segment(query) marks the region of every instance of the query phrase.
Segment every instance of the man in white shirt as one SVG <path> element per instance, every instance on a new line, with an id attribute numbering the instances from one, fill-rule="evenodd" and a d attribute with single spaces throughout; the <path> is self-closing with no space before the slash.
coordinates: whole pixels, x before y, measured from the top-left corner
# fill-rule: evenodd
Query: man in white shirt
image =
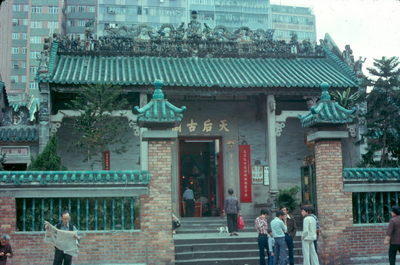
<path id="1" fill-rule="evenodd" d="M 276 211 L 276 215 L 275 219 L 271 221 L 271 226 L 273 237 L 275 241 L 274 258 L 274 265 L 287 265 L 287 245 L 285 239 L 285 233 L 287 232 L 287 228 L 283 221 L 283 220 L 285 216 L 284 212 L 280 210 Z"/>
<path id="2" fill-rule="evenodd" d="M 312 208 L 308 206 L 301 207 L 301 213 L 304 218 L 303 223 L 302 241 L 303 261 L 303 265 L 319 265 L 318 257 L 315 249 L 314 242 L 317 238 L 316 227 L 316 219 L 311 216 Z"/>

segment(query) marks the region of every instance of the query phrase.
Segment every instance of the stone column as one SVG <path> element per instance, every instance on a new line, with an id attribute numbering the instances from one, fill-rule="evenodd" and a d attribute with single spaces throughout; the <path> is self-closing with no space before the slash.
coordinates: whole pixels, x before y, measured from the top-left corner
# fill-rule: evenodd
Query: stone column
<path id="1" fill-rule="evenodd" d="M 172 179 L 171 164 L 172 160 L 171 149 L 174 142 L 177 138 L 177 132 L 171 131 L 164 131 L 150 130 L 143 133 L 143 140 L 148 141 L 148 154 L 149 170 L 151 175 L 151 179 L 149 187 L 149 195 L 142 197 L 141 226 L 147 241 L 148 265 L 164 265 L 173 264 L 175 260 L 175 252 L 172 234 L 172 218 L 171 183 Z"/>
<path id="2" fill-rule="evenodd" d="M 44 148 L 49 140 L 50 134 L 50 116 L 51 110 L 50 93 L 49 84 L 47 83 L 40 83 L 40 99 L 39 120 L 39 152 L 42 152 Z"/>
<path id="3" fill-rule="evenodd" d="M 276 138 L 276 124 L 275 109 L 276 107 L 274 95 L 268 95 L 266 103 L 267 105 L 267 128 L 268 150 L 268 161 L 270 177 L 270 192 L 274 193 L 278 192 L 277 166 L 277 161 Z"/>
<path id="4" fill-rule="evenodd" d="M 140 164 L 141 170 L 148 170 L 148 143 L 147 141 L 143 141 L 142 138 L 143 132 L 147 131 L 147 128 L 140 127 Z M 147 98 L 147 94 L 143 93 L 140 93 L 140 107 L 141 107 L 145 106 L 148 102 Z"/>
<path id="5" fill-rule="evenodd" d="M 317 195 L 318 216 L 320 223 L 322 232 L 318 242 L 319 254 L 322 264 L 342 264 L 346 258 L 346 251 L 342 250 L 340 241 L 343 236 L 342 233 L 346 228 L 352 226 L 353 219 L 352 216 L 352 197 L 351 192 L 344 192 L 342 172 L 343 168 L 341 139 L 320 139 L 315 142 L 316 189 Z"/>

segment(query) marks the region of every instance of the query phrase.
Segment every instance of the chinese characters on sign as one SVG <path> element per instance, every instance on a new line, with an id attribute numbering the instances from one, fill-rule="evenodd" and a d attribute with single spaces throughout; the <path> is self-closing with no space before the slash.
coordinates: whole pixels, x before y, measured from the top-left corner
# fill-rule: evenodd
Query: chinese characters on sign
<path id="1" fill-rule="evenodd" d="M 242 203 L 247 203 L 252 202 L 252 182 L 251 184 L 252 178 L 251 166 L 250 151 L 250 145 L 239 145 L 239 159 L 240 193 L 240 199 Z"/>
<path id="2" fill-rule="evenodd" d="M 2 147 L 1 150 L 1 154 L 4 155 L 4 154 L 9 157 L 12 156 L 30 156 L 30 152 L 29 147 Z"/>
<path id="3" fill-rule="evenodd" d="M 252 184 L 263 184 L 263 166 L 256 165 L 252 167 Z"/>
<path id="4" fill-rule="evenodd" d="M 183 123 L 176 127 L 171 129 L 180 133 L 180 131 L 181 133 L 183 128 L 187 128 L 188 132 L 192 133 L 201 132 L 206 133 L 210 133 L 214 131 L 217 132 L 228 132 L 230 131 L 228 127 L 228 121 L 226 120 L 219 120 L 218 122 L 214 122 L 210 119 L 207 119 L 202 122 L 198 122 L 193 119 L 191 119 L 185 124 Z"/>
<path id="5" fill-rule="evenodd" d="M 258 184 L 269 185 L 269 167 L 267 166 L 253 166 L 252 169 L 252 184 Z"/>

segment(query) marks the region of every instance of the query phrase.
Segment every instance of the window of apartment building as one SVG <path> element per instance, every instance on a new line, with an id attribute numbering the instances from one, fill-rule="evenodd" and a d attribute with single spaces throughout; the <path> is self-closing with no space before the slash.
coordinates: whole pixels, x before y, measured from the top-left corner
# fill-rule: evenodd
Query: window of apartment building
<path id="1" fill-rule="evenodd" d="M 76 11 L 76 7 L 74 6 L 68 6 L 67 9 L 67 13 L 75 13 Z"/>
<path id="2" fill-rule="evenodd" d="M 34 82 L 30 82 L 29 87 L 31 89 L 38 89 L 38 83 Z"/>
<path id="3" fill-rule="evenodd" d="M 38 59 L 40 56 L 40 52 L 38 51 L 31 51 L 30 54 L 30 58 L 33 59 Z"/>
<path id="4" fill-rule="evenodd" d="M 34 37 L 30 37 L 30 43 L 37 44 L 41 44 L 42 42 L 42 38 L 39 36 L 32 36 Z"/>
<path id="5" fill-rule="evenodd" d="M 31 9 L 31 13 L 42 13 L 42 7 L 40 6 L 32 6 Z"/>
<path id="6" fill-rule="evenodd" d="M 85 13 L 87 9 L 86 6 L 78 6 L 78 12 L 81 13 Z"/>
<path id="7" fill-rule="evenodd" d="M 95 7 L 93 6 L 88 6 L 88 12 L 93 13 L 95 12 Z"/>
<path id="8" fill-rule="evenodd" d="M 19 24 L 19 20 L 17 19 L 12 19 L 12 25 L 14 26 L 18 26 Z"/>
<path id="9" fill-rule="evenodd" d="M 18 76 L 11 76 L 11 83 L 15 83 L 18 82 Z"/>
<path id="10" fill-rule="evenodd" d="M 27 48 L 26 47 L 22 47 L 21 49 L 21 53 L 24 54 L 26 54 L 27 50 Z"/>
<path id="11" fill-rule="evenodd" d="M 30 74 L 36 75 L 38 68 L 37 66 L 30 66 Z"/>
<path id="12" fill-rule="evenodd" d="M 84 27 L 87 21 L 85 20 L 77 20 L 75 24 L 77 26 Z"/>
<path id="13" fill-rule="evenodd" d="M 43 26 L 42 21 L 31 21 L 31 28 L 42 28 Z"/>
<path id="14" fill-rule="evenodd" d="M 142 15 L 142 6 L 138 6 L 137 10 L 137 14 L 140 15 Z"/>
<path id="15" fill-rule="evenodd" d="M 12 8 L 13 12 L 20 12 L 21 10 L 21 5 L 17 4 L 13 4 Z"/>
<path id="16" fill-rule="evenodd" d="M 22 38 L 23 40 L 27 40 L 27 33 L 22 33 Z"/>
<path id="17" fill-rule="evenodd" d="M 22 75 L 20 79 L 22 79 L 20 81 L 24 83 L 26 83 L 27 78 L 26 77 L 25 75 Z"/>
<path id="18" fill-rule="evenodd" d="M 48 24 L 48 28 L 53 29 L 58 28 L 58 21 L 49 21 Z"/>
<path id="19" fill-rule="evenodd" d="M 24 12 L 28 12 L 29 10 L 29 5 L 24 4 L 23 6 L 23 10 Z"/>
<path id="20" fill-rule="evenodd" d="M 12 39 L 14 40 L 16 40 L 20 39 L 20 34 L 18 33 L 12 33 Z"/>
<path id="21" fill-rule="evenodd" d="M 22 25 L 27 26 L 28 24 L 28 19 L 23 19 L 22 21 Z"/>
<path id="22" fill-rule="evenodd" d="M 19 65 L 18 61 L 12 61 L 12 68 L 15 69 L 19 69 Z"/>
<path id="23" fill-rule="evenodd" d="M 26 69 L 26 62 L 24 61 L 22 61 L 21 64 L 20 64 L 22 69 Z"/>
<path id="24" fill-rule="evenodd" d="M 58 14 L 59 10 L 60 9 L 56 6 L 49 6 L 48 9 L 48 13 L 51 14 Z"/>
<path id="25" fill-rule="evenodd" d="M 110 14 L 126 14 L 126 8 L 122 7 L 107 7 L 107 13 Z"/>
<path id="26" fill-rule="evenodd" d="M 19 48 L 17 47 L 12 47 L 12 54 L 19 54 Z"/>

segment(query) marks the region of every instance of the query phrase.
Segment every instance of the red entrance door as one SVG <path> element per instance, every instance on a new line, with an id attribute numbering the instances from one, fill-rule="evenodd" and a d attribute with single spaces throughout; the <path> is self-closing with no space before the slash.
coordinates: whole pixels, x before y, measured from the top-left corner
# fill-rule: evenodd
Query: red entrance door
<path id="1" fill-rule="evenodd" d="M 194 191 L 196 203 L 196 216 L 218 216 L 222 210 L 224 197 L 223 188 L 223 175 L 222 138 L 218 137 L 200 138 L 190 138 L 186 137 L 179 139 L 179 160 L 178 183 L 179 201 L 182 202 L 182 194 L 187 186 Z M 184 204 L 180 203 L 179 206 L 181 216 L 185 216 Z"/>

